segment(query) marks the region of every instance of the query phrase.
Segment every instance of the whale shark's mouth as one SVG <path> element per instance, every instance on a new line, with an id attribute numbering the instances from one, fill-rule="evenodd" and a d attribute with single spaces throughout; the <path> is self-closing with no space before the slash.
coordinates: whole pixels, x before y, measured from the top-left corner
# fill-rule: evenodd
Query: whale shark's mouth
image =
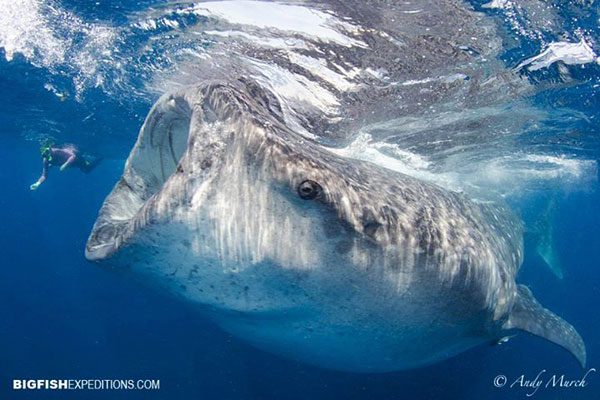
<path id="1" fill-rule="evenodd" d="M 180 98 L 171 97 L 157 103 L 149 114 L 141 130 L 135 149 L 128 158 L 125 168 L 125 172 L 103 204 L 86 246 L 85 255 L 90 260 L 99 260 L 109 257 L 116 252 L 137 227 L 139 220 L 147 220 L 148 215 L 141 215 L 145 204 L 156 195 L 173 174 L 180 168 L 180 161 L 187 147 L 189 135 L 191 112 L 187 103 Z"/>

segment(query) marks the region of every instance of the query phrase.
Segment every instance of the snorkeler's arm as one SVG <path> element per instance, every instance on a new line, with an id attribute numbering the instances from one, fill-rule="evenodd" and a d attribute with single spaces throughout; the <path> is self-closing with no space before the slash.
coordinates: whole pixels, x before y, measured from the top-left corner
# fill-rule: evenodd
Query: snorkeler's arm
<path id="1" fill-rule="evenodd" d="M 47 160 L 45 158 L 43 161 L 43 168 L 42 173 L 40 177 L 35 183 L 30 186 L 30 189 L 33 190 L 37 189 L 46 179 L 47 177 L 49 164 Z"/>
<path id="2" fill-rule="evenodd" d="M 74 155 L 73 153 L 67 160 L 64 164 L 61 165 L 60 170 L 61 171 L 63 171 L 75 161 L 76 157 L 75 153 Z"/>

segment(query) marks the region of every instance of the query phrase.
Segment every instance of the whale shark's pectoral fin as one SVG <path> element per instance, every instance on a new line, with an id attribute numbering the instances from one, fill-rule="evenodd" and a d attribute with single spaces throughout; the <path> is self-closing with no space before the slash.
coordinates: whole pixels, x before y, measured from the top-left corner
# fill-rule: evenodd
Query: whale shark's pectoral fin
<path id="1" fill-rule="evenodd" d="M 564 275 L 562 267 L 554 248 L 551 246 L 549 247 L 543 244 L 537 246 L 536 250 L 538 254 L 545 263 L 552 273 L 559 279 L 563 279 Z"/>
<path id="2" fill-rule="evenodd" d="M 541 232 L 536 249 L 537 253 L 546 264 L 553 274 L 559 279 L 563 279 L 564 274 L 562 268 L 554 243 L 553 236 L 553 229 L 550 227 Z"/>
<path id="3" fill-rule="evenodd" d="M 519 329 L 548 340 L 563 347 L 572 353 L 584 368 L 586 362 L 586 351 L 584 342 L 574 327 L 541 305 L 533 296 L 530 290 L 525 285 L 518 285 L 517 299 L 507 321 L 504 325 L 504 329 Z"/>
<path id="4" fill-rule="evenodd" d="M 556 250 L 556 246 L 554 238 L 554 223 L 557 205 L 556 207 L 557 200 L 556 197 L 552 197 L 541 216 L 535 225 L 535 229 L 534 233 L 537 238 L 536 251 L 539 256 L 554 275 L 559 279 L 563 279 L 564 275 L 558 252 Z"/>

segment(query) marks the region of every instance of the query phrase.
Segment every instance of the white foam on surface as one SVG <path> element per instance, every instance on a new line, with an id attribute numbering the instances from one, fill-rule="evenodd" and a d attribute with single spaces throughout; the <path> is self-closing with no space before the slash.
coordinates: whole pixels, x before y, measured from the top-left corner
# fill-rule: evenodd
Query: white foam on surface
<path id="1" fill-rule="evenodd" d="M 260 83 L 271 90 L 278 98 L 282 107 L 286 121 L 290 127 L 305 137 L 312 139 L 316 139 L 314 133 L 308 132 L 298 121 L 296 111 L 302 112 L 302 108 L 312 109 L 312 111 L 318 110 L 331 119 L 338 117 L 338 108 L 340 104 L 338 99 L 335 95 L 325 88 L 317 83 L 308 79 L 301 75 L 293 73 L 288 70 L 276 65 L 260 62 L 252 59 L 250 62 L 255 68 L 255 73 L 251 76 Z M 294 107 L 290 106 L 294 103 Z"/>
<path id="2" fill-rule="evenodd" d="M 402 149 L 397 145 L 381 142 L 376 142 L 369 133 L 363 132 L 356 137 L 354 141 L 347 146 L 342 148 L 328 148 L 334 153 L 344 157 L 371 162 L 385 168 L 421 179 L 442 184 L 444 186 L 459 190 L 452 182 L 455 180 L 451 174 L 436 174 L 430 171 L 431 163 L 426 157 Z"/>
<path id="3" fill-rule="evenodd" d="M 549 44 L 546 49 L 539 54 L 524 61 L 516 69 L 521 69 L 525 67 L 530 71 L 534 71 L 546 68 L 559 61 L 569 65 L 585 64 L 594 62 L 600 65 L 600 59 L 586 41 L 582 39 L 579 43 L 557 42 Z"/>
<path id="4" fill-rule="evenodd" d="M 467 192 L 481 200 L 500 197 L 519 197 L 529 190 L 534 191 L 544 187 L 551 187 L 561 189 L 571 189 L 582 183 L 587 183 L 595 178 L 597 173 L 597 163 L 592 160 L 580 159 L 559 155 L 515 153 L 509 156 L 492 156 L 465 168 L 449 168 L 449 172 L 437 172 L 433 163 L 424 156 L 405 150 L 393 144 L 374 141 L 370 134 L 362 132 L 351 144 L 343 148 L 329 148 L 333 152 L 344 157 L 371 162 L 385 168 L 434 183 L 447 189 L 459 192 Z"/>
<path id="5" fill-rule="evenodd" d="M 213 16 L 223 19 L 233 24 L 248 25 L 263 29 L 276 29 L 282 31 L 293 32 L 319 40 L 327 42 L 332 42 L 349 47 L 354 46 L 366 47 L 365 43 L 340 32 L 342 31 L 350 33 L 357 32 L 358 27 L 346 21 L 342 21 L 331 15 L 321 11 L 302 6 L 250 0 L 228 0 L 224 1 L 201 3 L 194 5 L 193 12 L 198 15 Z"/>
<path id="6" fill-rule="evenodd" d="M 394 85 L 408 86 L 419 85 L 436 82 L 440 82 L 449 84 L 460 80 L 464 80 L 468 78 L 468 76 L 464 74 L 460 73 L 451 74 L 451 75 L 435 77 L 430 77 L 418 80 L 409 80 L 397 83 L 394 83 Z"/>
<path id="7" fill-rule="evenodd" d="M 66 17 L 59 10 L 49 7 L 45 7 L 43 2 L 36 0 L 0 0 L 0 46 L 4 51 L 6 60 L 12 61 L 16 54 L 20 54 L 30 61 L 35 60 L 39 66 L 51 66 L 64 61 L 66 50 L 68 46 L 67 39 L 56 33 L 50 17 Z"/>
<path id="8" fill-rule="evenodd" d="M 314 82 L 301 75 L 293 73 L 281 67 L 256 61 L 251 62 L 257 67 L 257 72 L 254 76 L 258 81 L 264 84 L 278 95 L 285 99 L 292 99 L 312 105 L 322 110 L 328 114 L 336 114 L 339 102 L 336 96 L 326 89 Z"/>
<path id="9" fill-rule="evenodd" d="M 64 73 L 68 71 L 73 80 L 77 96 L 87 87 L 99 87 L 104 85 L 106 79 L 101 70 L 104 65 L 115 67 L 112 52 L 117 35 L 116 30 L 112 27 L 96 23 L 87 23 L 72 13 L 62 9 L 54 1 L 31 0 L 0 0 L 0 48 L 4 50 L 4 55 L 7 61 L 12 61 L 18 53 L 34 66 L 46 68 L 53 72 Z"/>
<path id="10" fill-rule="evenodd" d="M 348 91 L 356 88 L 356 84 L 349 81 L 347 78 L 350 74 L 344 75 L 337 73 L 328 67 L 328 64 L 326 60 L 322 58 L 315 58 L 307 56 L 290 51 L 288 54 L 288 59 L 293 63 L 305 69 L 313 75 L 319 77 L 333 86 L 337 89 L 343 91 Z"/>
<path id="11" fill-rule="evenodd" d="M 510 3 L 510 1 L 508 0 L 494 0 L 488 3 L 487 3 L 482 6 L 483 8 L 498 9 L 503 9 L 507 7 Z"/>
<path id="12" fill-rule="evenodd" d="M 250 34 L 246 32 L 230 30 L 221 31 L 215 30 L 203 31 L 204 34 L 226 38 L 241 38 L 260 45 L 264 47 L 269 47 L 281 49 L 308 49 L 306 42 L 300 39 L 292 38 L 282 38 L 261 36 Z"/>

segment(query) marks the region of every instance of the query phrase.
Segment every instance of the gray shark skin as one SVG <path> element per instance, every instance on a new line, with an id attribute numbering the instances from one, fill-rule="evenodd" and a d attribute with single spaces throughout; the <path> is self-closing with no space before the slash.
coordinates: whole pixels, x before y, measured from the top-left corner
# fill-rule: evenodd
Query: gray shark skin
<path id="1" fill-rule="evenodd" d="M 196 85 L 163 96 L 151 109 L 125 167 L 124 174 L 102 206 L 86 247 L 87 258 L 129 273 L 198 306 L 226 330 L 267 351 L 323 367 L 349 371 L 378 372 L 412 368 L 437 362 L 520 329 L 541 336 L 568 349 L 584 365 L 586 348 L 577 332 L 567 323 L 539 305 L 527 288 L 514 282 L 523 257 L 521 223 L 502 206 L 472 202 L 464 196 L 366 162 L 345 159 L 294 132 L 285 123 L 277 97 L 250 80 L 231 80 Z"/>

